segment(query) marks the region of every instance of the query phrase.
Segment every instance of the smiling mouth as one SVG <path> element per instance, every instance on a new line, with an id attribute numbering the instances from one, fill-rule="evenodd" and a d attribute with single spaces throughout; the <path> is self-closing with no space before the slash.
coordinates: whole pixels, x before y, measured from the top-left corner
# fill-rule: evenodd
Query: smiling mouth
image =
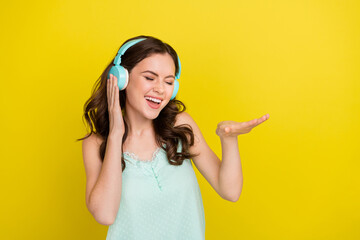
<path id="1" fill-rule="evenodd" d="M 145 98 L 149 107 L 153 109 L 159 109 L 160 107 L 160 103 L 162 102 L 157 103 L 159 102 L 155 102 L 147 97 Z"/>
<path id="2" fill-rule="evenodd" d="M 145 97 L 146 100 L 152 103 L 156 104 L 160 104 L 162 101 L 162 100 L 154 98 L 149 97 Z"/>

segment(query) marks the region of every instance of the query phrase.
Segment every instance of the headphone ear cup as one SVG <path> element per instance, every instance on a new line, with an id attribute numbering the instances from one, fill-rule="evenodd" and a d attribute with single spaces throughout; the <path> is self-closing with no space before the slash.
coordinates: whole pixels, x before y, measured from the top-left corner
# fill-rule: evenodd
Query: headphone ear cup
<path id="1" fill-rule="evenodd" d="M 174 85 L 174 89 L 170 100 L 173 100 L 176 96 L 179 89 L 179 83 L 175 78 Z"/>
<path id="2" fill-rule="evenodd" d="M 127 87 L 128 83 L 129 75 L 127 69 L 119 65 L 116 65 L 111 68 L 108 75 L 108 78 L 110 78 L 110 74 L 112 74 L 116 77 L 118 81 L 117 83 L 120 91 L 125 89 Z"/>

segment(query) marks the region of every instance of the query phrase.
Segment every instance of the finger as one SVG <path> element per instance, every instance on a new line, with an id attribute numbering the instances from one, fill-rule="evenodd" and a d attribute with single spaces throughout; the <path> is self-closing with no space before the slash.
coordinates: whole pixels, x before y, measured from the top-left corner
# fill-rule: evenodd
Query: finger
<path id="1" fill-rule="evenodd" d="M 111 89 L 112 91 L 111 84 L 112 86 L 111 81 L 111 74 L 109 79 L 109 83 L 108 92 L 109 90 L 108 95 L 108 104 L 109 110 L 111 107 L 111 95 L 112 97 Z"/>
<path id="2" fill-rule="evenodd" d="M 116 85 L 118 85 L 117 82 L 117 77 L 115 76 L 113 76 L 114 81 L 114 85 L 118 86 Z"/>
<path id="3" fill-rule="evenodd" d="M 117 87 L 114 83 L 113 90 L 114 95 L 113 93 L 114 98 L 113 101 L 113 105 L 116 106 L 115 103 L 116 105 L 117 91 Z"/>
<path id="4" fill-rule="evenodd" d="M 119 91 L 120 93 L 118 85 L 116 85 L 116 105 L 117 103 L 119 107 L 120 105 L 120 101 L 119 96 L 120 95 Z"/>
<path id="5" fill-rule="evenodd" d="M 266 114 L 259 119 L 262 119 L 264 121 L 265 121 L 269 118 L 269 114 Z"/>
<path id="6" fill-rule="evenodd" d="M 119 89 L 117 85 L 116 87 L 116 91 L 115 100 L 115 105 L 119 107 L 120 108 L 121 108 L 120 105 L 119 93 Z"/>
<path id="7" fill-rule="evenodd" d="M 258 119 L 262 122 L 266 120 L 266 115 L 265 115 L 260 118 Z"/>
<path id="8" fill-rule="evenodd" d="M 114 90 L 113 87 L 114 89 L 113 84 L 113 76 L 111 73 L 110 78 L 110 83 L 111 81 L 110 88 L 110 103 L 111 107 L 113 105 L 113 101 L 114 97 L 113 98 L 114 92 Z"/>
<path id="9" fill-rule="evenodd" d="M 255 123 L 254 121 L 253 127 L 255 127 L 262 123 L 264 120 L 261 118 L 257 119 L 255 119 Z"/>
<path id="10" fill-rule="evenodd" d="M 114 75 L 114 89 L 115 87 L 114 92 L 115 90 L 114 95 L 114 104 L 117 104 L 118 103 L 119 95 L 119 88 L 117 83 L 117 79 Z"/>
<path id="11" fill-rule="evenodd" d="M 262 122 L 266 121 L 269 117 L 269 114 L 267 114 L 265 115 L 260 118 L 261 122 Z"/>
<path id="12" fill-rule="evenodd" d="M 119 91 L 117 90 L 118 88 L 119 87 L 115 86 L 115 97 L 114 101 L 115 99 L 114 103 L 116 107 L 117 107 L 119 100 Z"/>
<path id="13" fill-rule="evenodd" d="M 257 121 L 255 125 L 253 126 L 256 126 L 262 123 L 267 120 L 267 115 L 263 115 L 265 116 L 260 117 L 262 118 L 256 119 Z"/>
<path id="14" fill-rule="evenodd" d="M 109 106 L 109 77 L 107 80 L 106 86 L 107 84 L 107 102 Z"/>
<path id="15" fill-rule="evenodd" d="M 114 92 L 114 97 L 113 102 L 115 105 L 116 97 L 116 91 L 117 83 L 116 78 L 117 77 L 113 76 L 113 84 L 114 90 L 113 94 Z"/>
<path id="16" fill-rule="evenodd" d="M 113 78 L 114 84 L 113 82 L 114 88 L 114 105 L 116 101 L 116 95 L 118 87 L 117 86 L 117 80 L 116 76 L 113 76 Z"/>

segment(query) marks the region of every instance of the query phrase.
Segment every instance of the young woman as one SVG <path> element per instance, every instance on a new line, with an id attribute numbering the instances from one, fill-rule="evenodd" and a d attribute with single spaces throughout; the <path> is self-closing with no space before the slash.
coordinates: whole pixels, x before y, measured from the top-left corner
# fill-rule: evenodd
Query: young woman
<path id="1" fill-rule="evenodd" d="M 168 239 L 205 239 L 205 221 L 201 194 L 191 161 L 219 195 L 224 199 L 235 202 L 240 196 L 243 184 L 241 163 L 238 148 L 237 135 L 251 132 L 251 129 L 268 119 L 268 114 L 258 119 L 246 122 L 223 121 L 218 124 L 216 134 L 220 137 L 222 146 L 222 162 L 208 146 L 198 126 L 187 112 L 184 103 L 175 99 L 179 88 L 179 79 L 181 68 L 180 60 L 174 49 L 169 45 L 154 37 L 141 35 L 128 40 L 122 45 L 116 56 L 101 75 L 90 98 L 84 106 L 84 116 L 92 132 L 83 138 L 83 157 L 86 174 L 86 205 L 98 223 L 109 225 L 107 239 Z"/>

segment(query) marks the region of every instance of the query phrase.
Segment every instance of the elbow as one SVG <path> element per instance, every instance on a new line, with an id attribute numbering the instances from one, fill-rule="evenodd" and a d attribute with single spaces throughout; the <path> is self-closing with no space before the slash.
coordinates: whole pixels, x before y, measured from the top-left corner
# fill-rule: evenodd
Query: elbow
<path id="1" fill-rule="evenodd" d="M 98 216 L 94 216 L 95 220 L 99 223 L 103 225 L 109 226 L 113 224 L 115 220 L 115 218 L 114 217 Z"/>
<path id="2" fill-rule="evenodd" d="M 228 201 L 233 202 L 237 202 L 239 199 L 241 195 L 242 190 L 239 191 L 239 192 L 231 194 L 225 195 L 222 196 L 222 198 Z"/>
<path id="3" fill-rule="evenodd" d="M 226 200 L 233 202 L 237 202 L 239 200 L 240 196 L 236 196 L 234 197 L 229 198 Z"/>
<path id="4" fill-rule="evenodd" d="M 241 195 L 233 195 L 235 196 L 231 196 L 221 197 L 224 199 L 231 202 L 237 202 L 239 200 L 240 196 Z"/>
<path id="5" fill-rule="evenodd" d="M 114 220 L 113 219 L 109 220 L 107 219 L 103 220 L 99 219 L 96 219 L 97 222 L 103 225 L 109 226 L 113 224 L 114 222 Z"/>
<path id="6" fill-rule="evenodd" d="M 100 209 L 89 203 L 91 201 L 87 202 L 87 206 L 89 211 L 96 221 L 97 222 L 103 225 L 109 226 L 113 224 L 115 222 L 116 216 L 116 212 L 115 214 L 112 212 L 110 213 L 107 208 L 107 210 L 103 209 Z"/>
<path id="7" fill-rule="evenodd" d="M 241 195 L 243 187 L 243 181 L 241 177 L 241 180 L 237 181 L 236 180 L 236 184 L 228 184 L 224 185 L 227 187 L 223 187 L 219 186 L 219 195 L 224 199 L 231 202 L 237 202 L 239 199 Z"/>
<path id="8" fill-rule="evenodd" d="M 89 209 L 90 212 L 96 221 L 97 222 L 100 224 L 108 226 L 112 225 L 114 222 L 116 217 L 111 214 L 104 214 L 103 212 L 99 211 L 92 211 Z"/>

